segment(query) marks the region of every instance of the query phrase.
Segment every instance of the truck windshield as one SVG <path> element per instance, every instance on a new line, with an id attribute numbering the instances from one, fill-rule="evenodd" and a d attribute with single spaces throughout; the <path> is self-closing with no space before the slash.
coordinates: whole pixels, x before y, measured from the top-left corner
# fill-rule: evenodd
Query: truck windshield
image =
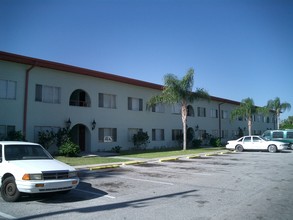
<path id="1" fill-rule="evenodd" d="M 6 145 L 4 149 L 5 160 L 9 161 L 12 160 L 28 160 L 47 159 L 53 159 L 51 155 L 42 147 L 39 145 Z"/>

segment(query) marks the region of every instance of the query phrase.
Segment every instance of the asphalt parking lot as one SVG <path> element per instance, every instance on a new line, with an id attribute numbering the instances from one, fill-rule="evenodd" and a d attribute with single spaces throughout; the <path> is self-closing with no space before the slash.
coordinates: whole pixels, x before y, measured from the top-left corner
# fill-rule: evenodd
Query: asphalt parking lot
<path id="1" fill-rule="evenodd" d="M 162 162 L 157 161 L 133 165 L 126 165 L 111 169 L 93 170 L 84 170 L 80 172 L 81 183 L 78 188 L 65 195 L 55 194 L 24 197 L 17 203 L 6 203 L 0 197 L 0 219 L 64 219 L 68 218 L 81 219 L 105 219 L 110 220 L 131 219 L 185 219 L 189 220 L 228 219 L 292 219 L 293 213 L 293 151 L 286 151 L 281 153 L 249 152 L 227 154 L 190 159 L 183 158 L 179 160 L 173 160 Z"/>

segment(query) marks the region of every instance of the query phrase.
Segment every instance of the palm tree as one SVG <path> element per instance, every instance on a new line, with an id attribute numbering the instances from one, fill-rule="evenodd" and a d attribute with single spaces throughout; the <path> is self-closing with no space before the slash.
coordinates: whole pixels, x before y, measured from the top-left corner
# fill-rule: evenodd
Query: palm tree
<path id="1" fill-rule="evenodd" d="M 248 122 L 248 127 L 249 135 L 251 135 L 252 125 L 252 115 L 257 112 L 257 108 L 254 104 L 254 102 L 252 98 L 247 98 L 242 100 L 239 107 L 235 109 L 231 112 L 231 119 L 235 120 L 236 118 L 241 117 L 246 118 Z"/>
<path id="2" fill-rule="evenodd" d="M 181 105 L 181 113 L 183 129 L 183 150 L 186 150 L 187 134 L 187 107 L 188 103 L 191 103 L 196 100 L 201 99 L 210 99 L 209 94 L 203 89 L 197 89 L 193 93 L 192 90 L 194 82 L 193 77 L 194 79 L 194 71 L 191 67 L 181 81 L 173 74 L 166 74 L 164 77 L 164 85 L 162 93 L 158 95 L 152 97 L 148 102 L 147 106 L 149 108 L 159 103 L 172 104 L 177 104 L 177 103 Z"/>
<path id="3" fill-rule="evenodd" d="M 280 114 L 287 110 L 289 110 L 291 109 L 291 105 L 289 103 L 285 102 L 281 103 L 280 99 L 281 98 L 277 97 L 273 100 L 269 100 L 267 103 L 267 108 L 268 108 L 274 111 L 275 113 L 275 114 L 277 121 L 277 129 L 279 129 L 280 121 Z"/>

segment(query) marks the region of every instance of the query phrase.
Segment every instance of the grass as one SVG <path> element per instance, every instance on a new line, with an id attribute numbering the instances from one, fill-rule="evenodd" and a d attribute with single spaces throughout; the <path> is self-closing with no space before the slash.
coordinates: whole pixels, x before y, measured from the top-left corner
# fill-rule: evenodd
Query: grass
<path id="1" fill-rule="evenodd" d="M 119 162 L 130 161 L 128 160 L 123 159 L 119 159 L 104 157 L 70 157 L 60 156 L 56 156 L 55 159 L 56 159 L 72 166 L 86 165 L 101 164 L 110 163 Z"/>
<path id="2" fill-rule="evenodd" d="M 215 151 L 224 150 L 225 148 L 219 147 L 215 147 L 209 148 L 211 147 L 207 148 L 201 148 L 186 150 L 185 151 L 177 149 L 173 150 L 175 149 L 156 150 L 152 150 L 133 152 L 128 152 L 126 151 L 121 153 L 120 155 L 122 155 L 126 157 L 141 158 L 149 159 L 156 158 L 166 157 L 179 156 L 193 154 L 198 154 L 207 152 L 211 152 Z"/>
<path id="3" fill-rule="evenodd" d="M 207 148 L 201 148 L 186 150 L 185 151 L 177 149 L 162 149 L 139 151 L 123 151 L 118 155 L 124 157 L 125 157 L 149 159 L 167 157 L 173 157 L 185 155 L 192 155 L 196 154 L 212 152 L 215 151 L 223 150 L 226 148 L 216 147 L 209 148 L 211 147 Z M 58 156 L 54 158 L 72 166 L 100 164 L 130 161 L 126 159 L 117 158 L 113 157 L 101 157 L 97 156 L 91 157 L 70 157 Z"/>

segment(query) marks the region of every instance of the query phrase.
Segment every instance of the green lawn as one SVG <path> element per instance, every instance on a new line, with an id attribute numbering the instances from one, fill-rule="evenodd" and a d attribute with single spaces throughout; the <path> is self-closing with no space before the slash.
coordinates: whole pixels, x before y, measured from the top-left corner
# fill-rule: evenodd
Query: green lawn
<path id="1" fill-rule="evenodd" d="M 56 159 L 72 166 L 86 165 L 99 164 L 109 163 L 120 162 L 128 161 L 129 160 L 111 158 L 103 157 L 70 157 L 60 156 L 56 156 L 55 159 Z"/>
<path id="2" fill-rule="evenodd" d="M 166 157 L 170 157 L 174 156 L 174 157 L 178 156 L 194 154 L 198 154 L 206 152 L 211 152 L 216 151 L 225 150 L 225 148 L 219 147 L 214 147 L 212 148 L 208 147 L 210 148 L 202 148 L 186 150 L 185 151 L 176 149 L 177 150 L 151 150 L 144 152 L 121 152 L 121 156 L 139 158 L 146 158 L 148 159 Z"/>
<path id="3" fill-rule="evenodd" d="M 225 150 L 225 148 L 221 148 L 217 147 L 219 148 L 202 148 L 187 150 L 185 151 L 177 149 L 164 149 L 158 150 L 134 151 L 123 151 L 118 155 L 121 157 L 125 157 L 136 158 L 139 160 L 140 158 L 149 159 L 165 157 L 173 157 L 185 155 L 191 155 L 203 153 L 216 151 Z M 98 157 L 100 156 L 92 157 L 72 157 L 56 156 L 55 159 L 59 160 L 72 166 L 100 164 L 130 161 L 126 159 L 117 158 L 113 157 Z"/>

